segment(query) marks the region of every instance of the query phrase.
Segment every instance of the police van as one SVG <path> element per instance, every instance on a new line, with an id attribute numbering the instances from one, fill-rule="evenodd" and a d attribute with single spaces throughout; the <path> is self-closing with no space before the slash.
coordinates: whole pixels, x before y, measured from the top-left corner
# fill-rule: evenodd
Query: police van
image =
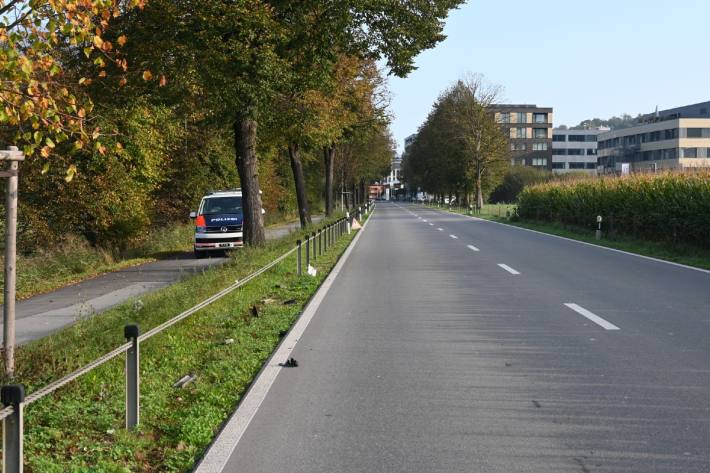
<path id="1" fill-rule="evenodd" d="M 243 226 L 242 193 L 241 189 L 228 190 L 211 192 L 202 198 L 198 211 L 190 213 L 190 217 L 195 219 L 195 232 L 194 253 L 196 258 L 202 258 L 212 251 L 223 251 L 243 246 Z"/>

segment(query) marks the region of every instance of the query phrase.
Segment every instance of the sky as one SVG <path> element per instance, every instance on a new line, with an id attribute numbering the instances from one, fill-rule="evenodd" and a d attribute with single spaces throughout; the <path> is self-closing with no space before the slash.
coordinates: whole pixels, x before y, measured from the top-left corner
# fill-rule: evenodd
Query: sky
<path id="1" fill-rule="evenodd" d="M 446 39 L 435 48 L 421 53 L 416 60 L 417 69 L 404 79 L 390 77 L 389 85 L 392 96 L 391 109 L 394 119 L 391 127 L 400 152 L 405 137 L 415 132 L 425 119 L 438 95 L 453 82 L 469 73 L 482 73 L 487 81 L 503 86 L 503 103 L 528 103 L 553 108 L 554 125 L 574 125 L 587 118 L 608 118 L 615 115 L 644 113 L 710 100 L 710 0 L 537 0 L 471 0 L 451 13 L 446 23 Z"/>

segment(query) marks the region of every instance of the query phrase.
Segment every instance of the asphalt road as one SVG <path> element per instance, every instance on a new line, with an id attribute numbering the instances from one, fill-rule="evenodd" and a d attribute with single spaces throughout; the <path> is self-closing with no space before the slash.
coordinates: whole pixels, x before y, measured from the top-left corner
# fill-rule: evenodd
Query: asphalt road
<path id="1" fill-rule="evenodd" d="M 415 207 L 381 203 L 293 352 L 300 366 L 282 369 L 229 459 L 224 472 L 541 472 L 710 472 L 710 274 L 492 223 Z"/>
<path id="2" fill-rule="evenodd" d="M 55 331 L 74 323 L 79 319 L 96 315 L 133 297 L 137 297 L 174 283 L 187 276 L 201 272 L 210 267 L 223 263 L 229 259 L 222 255 L 205 259 L 195 259 L 191 251 L 173 257 L 108 273 L 76 284 L 18 302 L 16 306 L 16 341 L 20 344 L 43 337 Z M 267 239 L 279 239 L 300 226 L 297 222 L 269 227 L 266 231 Z M 321 220 L 323 216 L 313 216 L 314 223 Z M 2 323 L 0 323 L 0 334 L 2 331 Z M 0 315 L 3 310 L 0 304 Z"/>

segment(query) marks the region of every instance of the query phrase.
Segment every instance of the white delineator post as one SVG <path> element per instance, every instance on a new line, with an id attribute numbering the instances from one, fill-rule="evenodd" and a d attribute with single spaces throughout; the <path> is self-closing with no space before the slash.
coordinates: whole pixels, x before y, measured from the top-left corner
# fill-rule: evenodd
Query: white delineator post
<path id="1" fill-rule="evenodd" d="M 16 286 L 16 242 L 19 162 L 24 160 L 24 154 L 13 146 L 4 151 L 0 151 L 0 161 L 6 161 L 10 164 L 6 169 L 0 172 L 0 177 L 7 177 L 6 192 L 6 217 L 5 240 L 4 285 L 3 341 L 5 371 L 5 375 L 11 378 L 15 370 L 14 362 L 15 336 L 15 308 Z"/>

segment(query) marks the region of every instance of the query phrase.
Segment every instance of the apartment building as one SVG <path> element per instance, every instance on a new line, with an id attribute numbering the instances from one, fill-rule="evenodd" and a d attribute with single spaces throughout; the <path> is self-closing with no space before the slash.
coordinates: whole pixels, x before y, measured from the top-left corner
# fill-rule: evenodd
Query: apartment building
<path id="1" fill-rule="evenodd" d="M 644 172 L 660 170 L 685 170 L 699 168 L 710 168 L 710 101 L 652 113 L 640 117 L 635 126 L 601 133 L 598 137 L 598 160 L 600 171 L 606 173 Z"/>
<path id="2" fill-rule="evenodd" d="M 578 130 L 564 129 L 554 128 L 552 136 L 552 172 L 556 174 L 560 174 L 572 172 L 581 172 L 591 174 L 597 174 L 597 145 L 598 135 L 611 129 L 607 128 L 601 128 Z"/>
<path id="3" fill-rule="evenodd" d="M 545 169 L 552 169 L 552 137 L 553 109 L 549 107 L 540 107 L 529 104 L 495 104 L 490 107 L 495 115 L 495 120 L 501 125 L 509 139 L 511 164 L 516 165 L 534 166 Z"/>

